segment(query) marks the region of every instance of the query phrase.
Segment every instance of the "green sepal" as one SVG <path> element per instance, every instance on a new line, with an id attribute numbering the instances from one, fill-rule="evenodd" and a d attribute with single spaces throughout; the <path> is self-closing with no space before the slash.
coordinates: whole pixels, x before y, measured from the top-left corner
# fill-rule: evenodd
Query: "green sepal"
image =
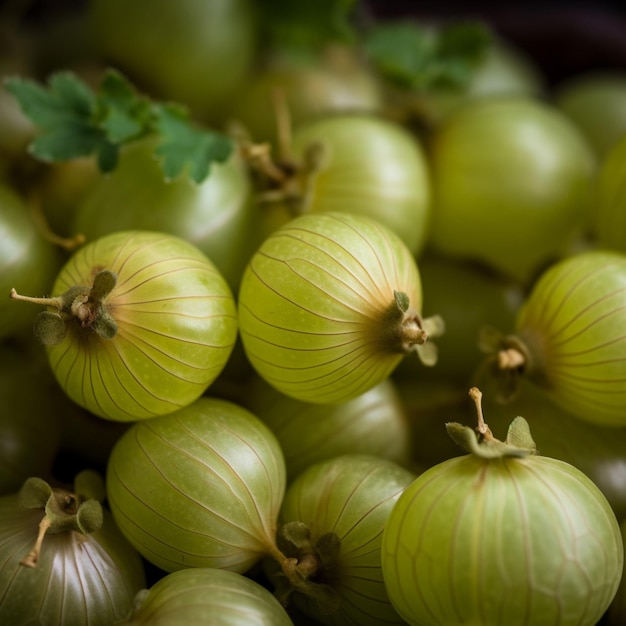
<path id="1" fill-rule="evenodd" d="M 42 311 L 36 315 L 33 329 L 35 337 L 44 345 L 51 346 L 56 345 L 62 342 L 67 332 L 67 323 L 65 318 L 58 312 L 46 311 Z"/>
<path id="2" fill-rule="evenodd" d="M 101 504 L 96 499 L 88 499 L 80 504 L 76 516 L 76 521 L 77 529 L 83 534 L 90 534 L 100 529 L 103 523 L 103 513 Z"/>
<path id="3" fill-rule="evenodd" d="M 435 315 L 421 320 L 422 328 L 426 332 L 427 340 L 425 343 L 415 345 L 414 350 L 423 365 L 430 367 L 435 366 L 438 360 L 438 346 L 431 340 L 444 334 L 445 330 L 445 324 L 443 318 L 439 315 Z"/>
<path id="4" fill-rule="evenodd" d="M 309 526 L 299 521 L 292 521 L 283 525 L 277 535 L 277 545 L 284 555 L 288 557 L 283 565 L 283 575 L 278 580 L 275 595 L 284 605 L 291 593 L 298 592 L 314 602 L 319 612 L 323 614 L 330 614 L 337 610 L 340 602 L 340 596 L 334 588 L 325 582 L 328 573 L 336 572 L 341 546 L 340 540 L 335 533 L 325 533 L 314 542 Z"/>
<path id="5" fill-rule="evenodd" d="M 95 301 L 101 302 L 113 290 L 117 283 L 117 275 L 109 270 L 102 270 L 95 275 L 93 285 L 89 292 L 89 298 Z"/>
<path id="6" fill-rule="evenodd" d="M 410 304 L 410 300 L 408 295 L 404 292 L 394 290 L 394 297 L 396 304 L 398 308 L 402 313 L 406 313 L 408 311 Z"/>
<path id="7" fill-rule="evenodd" d="M 105 484 L 101 474 L 94 470 L 84 470 L 75 475 L 73 487 L 75 493 L 85 500 L 92 499 L 103 502 L 106 496 Z"/>
<path id="8" fill-rule="evenodd" d="M 310 528 L 305 524 L 298 521 L 293 521 L 282 525 L 277 535 L 277 543 L 280 550 L 288 557 L 295 557 L 299 556 L 303 553 L 311 553 L 313 548 Z"/>
<path id="9" fill-rule="evenodd" d="M 340 556 L 341 548 L 341 541 L 336 533 L 330 532 L 320 536 L 316 543 L 315 548 L 322 572 L 331 572 L 336 571 L 338 561 Z"/>
<path id="10" fill-rule="evenodd" d="M 51 486 L 43 479 L 36 477 L 29 477 L 23 484 L 18 493 L 18 500 L 21 507 L 28 508 L 44 508 L 49 499 L 53 493 Z"/>
<path id="11" fill-rule="evenodd" d="M 450 422 L 445 424 L 448 434 L 458 446 L 467 452 L 484 459 L 493 459 L 511 457 L 525 457 L 536 453 L 536 448 L 531 436 L 528 424 L 524 418 L 518 416 L 510 426 L 506 441 L 502 441 L 492 437 L 486 438 L 477 433 L 474 429 L 456 422 Z"/>
<path id="12" fill-rule="evenodd" d="M 112 317 L 104 312 L 102 310 L 92 325 L 93 330 L 103 339 L 113 339 L 116 335 L 118 330 L 118 326 Z"/>
<path id="13" fill-rule="evenodd" d="M 507 433 L 506 444 L 521 449 L 528 450 L 530 454 L 535 454 L 537 448 L 534 440 L 531 434 L 530 427 L 526 419 L 518 415 L 510 424 Z"/>

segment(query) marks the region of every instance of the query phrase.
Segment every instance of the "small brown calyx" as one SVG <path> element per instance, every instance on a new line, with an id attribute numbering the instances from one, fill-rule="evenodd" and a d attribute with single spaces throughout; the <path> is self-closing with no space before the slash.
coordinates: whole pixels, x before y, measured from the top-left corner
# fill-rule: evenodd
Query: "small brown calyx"
<path id="1" fill-rule="evenodd" d="M 315 539 L 309 527 L 302 522 L 294 521 L 283 525 L 277 534 L 277 548 L 274 557 L 278 571 L 275 595 L 285 607 L 292 593 L 299 593 L 314 601 L 321 614 L 330 615 L 339 608 L 340 597 L 334 586 L 334 580 L 339 569 L 338 564 L 341 546 L 339 538 L 333 533 L 326 533 Z"/>
<path id="2" fill-rule="evenodd" d="M 414 351 L 425 366 L 432 366 L 436 364 L 438 355 L 437 346 L 431 340 L 445 333 L 445 325 L 443 320 L 439 315 L 423 318 L 411 305 L 408 295 L 404 292 L 394 291 L 394 299 L 385 314 L 383 319 L 384 329 L 382 336 L 385 347 L 395 352 L 406 354 Z"/>
<path id="3" fill-rule="evenodd" d="M 504 403 L 510 402 L 518 393 L 521 378 L 534 375 L 536 368 L 531 357 L 531 353 L 526 344 L 521 338 L 514 334 L 506 335 L 491 327 L 487 326 L 480 330 L 478 341 L 478 347 L 486 356 L 479 373 L 488 375 L 496 384 L 497 401 Z"/>
<path id="4" fill-rule="evenodd" d="M 24 296 L 17 293 L 15 289 L 11 289 L 10 298 L 54 308 L 39 313 L 35 322 L 34 332 L 38 339 L 45 345 L 56 345 L 63 340 L 67 332 L 68 325 L 73 322 L 77 322 L 80 327 L 90 329 L 104 339 L 111 339 L 117 334 L 117 326 L 113 318 L 108 311 L 106 305 L 106 299 L 117 283 L 117 276 L 109 270 L 101 270 L 95 275 L 92 287 L 75 285 L 59 296 L 47 298 L 40 298 Z"/>

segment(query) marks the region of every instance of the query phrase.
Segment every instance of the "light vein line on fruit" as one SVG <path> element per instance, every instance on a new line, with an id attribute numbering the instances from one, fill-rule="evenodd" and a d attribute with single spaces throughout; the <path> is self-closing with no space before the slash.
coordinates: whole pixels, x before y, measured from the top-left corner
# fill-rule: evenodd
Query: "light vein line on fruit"
<path id="1" fill-rule="evenodd" d="M 271 380 L 284 383 L 287 387 L 291 386 L 300 389 L 304 386 L 308 392 L 319 391 L 325 390 L 329 386 L 334 387 L 329 393 L 330 397 L 337 396 L 338 388 L 337 382 L 349 378 L 348 383 L 341 387 L 339 392 L 342 397 L 346 397 L 356 390 L 360 391 L 364 389 L 374 381 L 380 379 L 377 373 L 377 368 L 373 367 L 369 369 L 366 376 L 362 371 L 365 364 L 358 364 L 359 369 L 346 372 L 338 377 L 336 373 L 340 370 L 334 370 L 323 376 L 296 382 L 280 379 L 275 376 Z M 309 384 L 325 378 L 330 378 L 327 382 L 313 386 Z M 377 365 L 376 360 L 374 360 L 374 365 Z"/>
<path id="2" fill-rule="evenodd" d="M 389 503 L 397 498 L 401 491 L 388 495 L 384 498 L 373 503 L 368 509 L 361 511 L 358 519 L 348 528 L 343 531 L 342 536 L 342 542 L 349 538 L 351 533 L 359 531 L 359 527 L 366 519 L 369 516 L 377 510 L 386 507 Z M 363 549 L 369 544 L 376 542 L 382 536 L 382 528 L 365 541 L 361 536 L 350 550 L 341 550 L 344 556 L 362 554 Z M 356 485 L 350 495 L 350 499 L 358 495 L 358 491 L 372 474 L 368 474 Z M 341 514 L 345 513 L 348 504 L 346 501 L 346 505 L 342 510 Z"/>
<path id="3" fill-rule="evenodd" d="M 112 615 L 115 615 L 116 604 L 114 598 L 109 591 L 109 586 L 106 578 L 102 576 L 101 564 L 105 562 L 109 571 L 114 571 L 120 576 L 120 580 L 122 580 L 123 573 L 108 552 L 102 549 L 95 542 L 88 547 L 94 549 L 84 549 L 80 551 L 81 558 L 77 562 L 83 562 L 84 559 L 91 563 L 91 567 L 85 566 L 84 571 L 94 573 L 100 581 L 97 587 L 106 598 Z M 94 552 L 98 553 L 99 559 L 97 562 L 93 557 Z M 88 598 L 87 589 L 84 596 Z M 81 579 L 88 578 L 85 574 Z"/>
<path id="4" fill-rule="evenodd" d="M 553 302 L 554 295 L 557 289 L 563 280 L 567 280 L 569 276 L 575 272 L 576 268 L 570 266 L 565 268 L 560 274 L 556 272 L 549 272 L 545 274 L 543 280 L 539 283 L 535 294 L 537 303 L 532 312 L 532 317 L 536 319 L 547 319 L 549 314 L 548 312 L 550 307 Z M 537 295 L 540 291 L 543 295 L 541 298 Z"/>
<path id="5" fill-rule="evenodd" d="M 223 349 L 231 349 L 235 342 L 234 340 L 226 344 L 213 344 L 206 341 L 193 340 L 180 334 L 175 335 L 171 332 L 163 332 L 143 325 L 125 321 L 123 333 L 127 332 L 129 337 L 136 339 L 164 356 L 192 369 L 202 370 L 207 369 L 198 367 L 174 357 L 167 351 L 152 344 L 140 337 L 137 333 L 128 332 L 131 328 L 137 330 L 152 336 L 175 342 L 175 344 L 181 343 L 190 346 L 197 346 L 216 350 Z M 211 317 L 194 317 L 188 316 L 192 319 L 200 320 L 207 319 L 211 319 Z M 214 316 L 219 319 L 225 317 L 220 315 Z M 207 337 L 211 334 L 208 331 L 204 333 Z"/>
<path id="6" fill-rule="evenodd" d="M 568 285 L 567 291 L 559 298 L 557 303 L 552 310 L 551 315 L 546 317 L 543 321 L 541 327 L 548 328 L 555 326 L 555 320 L 558 319 L 565 305 L 578 289 L 582 287 L 587 281 L 592 280 L 596 277 L 598 273 L 605 271 L 605 267 L 598 267 L 583 275 L 569 286 L 567 280 L 569 276 L 569 273 L 562 273 L 555 277 L 553 285 L 548 286 L 548 293 L 540 300 L 544 302 L 544 310 L 551 304 L 554 304 L 554 294 L 559 286 L 563 284 Z M 576 268 L 572 267 L 570 273 L 574 273 Z M 538 315 L 533 312 L 532 318 Z"/>
<path id="7" fill-rule="evenodd" d="M 317 315 L 318 318 L 337 324 L 346 326 L 350 325 L 356 327 L 335 332 L 323 331 L 311 331 L 304 328 L 289 328 L 280 324 L 270 322 L 260 316 L 243 302 L 240 305 L 240 309 L 245 309 L 245 311 L 259 323 L 272 328 L 283 331 L 287 333 L 304 334 L 314 336 L 336 336 L 357 334 L 362 334 L 365 322 L 352 320 L 339 320 L 326 317 L 321 315 Z M 248 332 L 244 329 L 241 329 L 242 332 L 254 337 L 252 333 Z M 305 311 L 310 311 L 304 307 L 299 307 Z"/>
<path id="8" fill-rule="evenodd" d="M 349 221 L 339 214 L 332 214 L 331 218 L 342 223 L 353 231 L 363 242 L 366 247 L 370 249 L 373 258 L 377 263 L 381 276 L 386 277 L 386 272 L 377 253 L 377 249 L 373 247 L 372 243 L 369 238 L 365 237 L 362 232 L 355 228 Z M 381 286 L 375 280 L 374 284 L 381 289 Z M 369 276 L 371 276 L 370 272 L 363 268 Z M 381 295 L 384 299 L 385 294 L 381 292 Z M 360 263 L 355 257 L 356 261 Z"/>
<path id="9" fill-rule="evenodd" d="M 577 507 L 577 501 L 570 499 L 564 500 L 563 496 L 568 493 L 561 488 L 556 488 L 546 473 L 538 472 L 535 467 L 529 465 L 528 470 L 536 477 L 537 485 L 543 487 L 549 494 L 548 500 L 560 502 L 558 507 L 549 506 L 549 510 L 557 522 L 553 528 L 563 528 L 558 519 L 564 519 L 569 529 L 569 540 L 577 540 L 582 537 L 576 532 L 576 528 L 571 517 L 572 509 Z M 578 562 L 576 551 L 576 543 L 571 541 L 565 542 L 560 533 L 558 539 L 560 543 L 560 552 L 566 561 Z M 584 568 L 578 568 L 578 572 L 583 574 L 586 581 L 588 590 L 593 589 L 593 584 L 589 574 Z M 569 472 L 562 471 L 558 464 L 554 464 L 553 469 L 571 482 L 573 478 Z M 587 527 L 584 534 L 592 536 L 598 545 L 602 545 L 602 541 L 597 537 L 591 527 Z M 558 595 L 556 599 L 560 618 L 563 608 Z M 584 511 L 576 510 L 576 518 L 584 519 Z M 557 511 L 564 513 L 560 517 L 556 515 Z M 572 552 L 568 553 L 568 546 L 572 548 Z M 582 623 L 586 623 L 583 619 Z"/>
<path id="10" fill-rule="evenodd" d="M 124 297 L 154 281 L 160 282 L 165 278 L 175 277 L 176 282 L 171 288 L 176 288 L 178 284 L 179 279 L 176 275 L 187 272 L 198 273 L 201 275 L 214 272 L 208 271 L 205 265 L 197 259 L 193 258 L 176 257 L 176 258 L 169 257 L 145 264 L 135 272 L 129 275 L 123 275 L 118 272 L 120 279 L 115 292 L 116 298 Z M 153 272 L 160 264 L 170 268 L 165 271 L 161 271 L 157 274 L 153 273 L 133 284 L 131 284 L 133 280 L 138 278 L 143 273 Z M 185 261 L 183 265 L 176 267 L 171 267 L 174 263 L 179 261 Z"/>
<path id="11" fill-rule="evenodd" d="M 216 368 L 220 365 L 215 364 L 210 367 L 201 367 L 188 363 L 180 358 L 150 343 L 137 335 L 124 333 L 119 336 L 120 340 L 124 339 L 134 348 L 148 359 L 153 364 L 162 371 L 168 374 L 168 376 L 179 380 L 185 382 L 193 383 L 194 381 L 187 377 L 190 372 L 208 372 Z M 166 360 L 185 367 L 188 371 L 185 375 L 174 372 L 168 369 L 165 364 L 153 357 L 141 346 L 145 346 L 158 355 L 164 356 Z M 205 344 L 193 342 L 180 338 L 175 343 L 184 343 L 190 346 L 196 346 L 205 347 L 213 351 L 224 350 L 228 350 L 230 346 L 212 346 Z"/>
<path id="12" fill-rule="evenodd" d="M 401 522 L 401 527 L 406 527 L 406 511 L 415 511 L 414 501 L 422 497 L 426 499 L 430 498 L 431 492 L 436 492 L 438 496 L 431 501 L 421 517 L 419 529 L 419 538 L 415 544 L 425 546 L 424 535 L 431 522 L 430 518 L 441 502 L 450 492 L 454 495 L 454 491 L 457 487 L 457 483 L 462 483 L 465 479 L 463 475 L 456 476 L 456 481 L 440 472 L 434 472 L 420 486 L 420 488 L 411 494 L 411 498 L 404 506 L 405 513 Z M 416 585 L 414 590 L 419 598 L 421 605 L 430 616 L 433 624 L 438 623 L 437 615 L 447 614 L 447 606 L 445 600 L 441 600 L 438 594 L 433 593 L 429 599 L 433 599 L 436 606 L 434 610 L 422 591 L 422 585 Z M 428 558 L 430 563 L 433 563 L 428 552 L 420 558 L 419 552 L 408 557 L 413 565 L 412 580 L 416 581 L 422 579 L 418 573 L 417 566 L 424 558 Z M 403 597 L 405 605 L 410 606 L 414 601 L 414 597 L 408 598 L 404 595 L 404 585 L 399 584 Z M 396 580 L 401 581 L 403 577 L 396 567 Z M 439 484 L 443 480 L 444 484 L 441 489 Z M 430 580 L 431 576 L 424 579 Z"/>
<path id="13" fill-rule="evenodd" d="M 451 517 L 455 520 L 451 528 L 450 545 L 448 551 L 448 575 L 452 575 L 448 580 L 448 587 L 450 594 L 451 606 L 459 623 L 463 623 L 463 602 L 459 600 L 456 593 L 455 574 L 456 574 L 455 561 L 458 553 L 464 551 L 467 544 L 473 549 L 469 559 L 472 572 L 472 582 L 478 587 L 480 576 L 473 570 L 478 569 L 480 559 L 477 554 L 480 544 L 479 538 L 475 536 L 465 545 L 459 539 L 460 531 L 465 531 L 464 518 L 464 511 L 473 503 L 476 497 L 484 498 L 483 483 L 488 477 L 482 475 L 488 473 L 489 467 L 485 465 L 479 469 L 477 473 L 482 479 L 475 484 L 470 486 L 456 504 Z M 472 525 L 467 529 L 468 533 L 476 532 L 483 523 L 482 507 L 476 506 L 476 519 L 472 519 Z M 469 612 L 474 608 L 466 607 Z M 463 576 L 467 572 L 462 572 Z M 478 591 L 474 590 L 478 596 Z"/>
<path id="14" fill-rule="evenodd" d="M 71 577 L 74 583 L 77 583 L 81 590 L 80 596 L 85 599 L 89 597 L 89 587 L 88 582 L 89 576 L 93 571 L 97 575 L 100 569 L 96 566 L 93 570 L 86 569 L 83 558 L 88 558 L 89 549 L 86 547 L 79 553 L 77 549 L 71 549 L 64 553 L 68 558 L 63 561 L 70 561 L 69 572 L 76 572 L 76 577 Z M 89 618 L 95 615 L 89 612 L 85 601 L 82 607 L 83 618 L 87 618 L 85 624 L 88 626 L 93 621 Z M 74 611 L 71 616 L 71 619 L 76 619 L 76 610 L 74 606 Z M 67 610 L 64 605 L 61 613 L 65 614 Z M 65 623 L 70 620 L 63 620 L 58 623 Z M 104 581 L 101 578 L 100 582 L 103 586 Z M 71 542 L 75 542 L 75 537 L 73 537 Z M 70 581 L 70 586 L 73 586 Z"/>
<path id="15" fill-rule="evenodd" d="M 252 503 L 256 516 L 256 522 L 259 522 L 261 527 L 265 533 L 266 538 L 272 540 L 272 529 L 266 526 L 267 516 L 261 509 L 254 494 L 250 489 L 248 485 L 222 454 L 207 441 L 197 436 L 196 433 L 187 428 L 183 421 L 177 418 L 177 421 L 183 431 L 187 432 L 193 439 L 201 443 L 222 460 L 225 466 L 229 469 L 232 476 L 241 486 L 248 496 L 248 500 Z M 247 448 L 257 459 L 265 475 L 266 483 L 269 487 L 272 493 L 274 485 L 268 469 L 255 448 L 249 441 L 243 438 L 240 434 L 223 424 L 222 429 L 227 432 Z M 248 516 L 248 521 L 253 528 L 255 523 L 250 515 L 248 508 L 242 498 L 239 498 Z M 276 503 L 272 501 L 270 509 L 276 509 Z"/>
<path id="16" fill-rule="evenodd" d="M 386 297 L 378 280 L 375 280 L 369 270 L 353 252 L 334 239 L 320 233 L 292 227 L 284 233 L 286 236 L 292 233 L 300 231 L 306 235 L 317 237 L 327 241 L 330 245 L 338 248 L 354 261 L 355 265 L 359 267 L 363 274 L 367 277 L 369 285 L 365 284 L 362 280 L 358 278 L 351 268 L 339 262 L 323 248 L 314 244 L 307 239 L 301 239 L 292 235 L 290 235 L 303 244 L 329 257 L 332 261 L 340 264 L 344 270 L 353 276 L 370 295 L 372 299 L 378 299 Z M 374 259 L 378 266 L 383 282 L 387 282 L 386 273 L 378 256 L 377 250 L 373 248 L 371 242 L 352 226 L 345 221 L 339 218 L 338 213 L 328 217 L 340 222 L 351 229 L 364 243 L 363 248 L 368 248 L 371 253 L 370 258 Z M 375 287 L 378 292 L 378 296 L 370 290 L 370 285 Z"/>
<path id="17" fill-rule="evenodd" d="M 289 268 L 292 273 L 300 279 L 305 282 L 325 296 L 332 300 L 343 308 L 356 314 L 363 318 L 367 318 L 366 312 L 348 304 L 348 303 L 332 294 L 319 284 L 312 281 L 294 268 L 291 263 L 294 259 L 287 260 L 270 256 L 262 252 L 257 253 L 257 254 Z M 274 287 L 265 280 L 259 273 L 253 265 L 251 270 L 256 278 L 269 290 L 296 307 L 306 311 L 315 316 L 320 318 L 343 323 L 354 323 L 354 320 L 336 320 L 323 315 L 318 311 L 311 310 L 302 303 L 294 300 L 283 292 Z M 368 301 L 363 294 L 358 293 L 351 285 L 340 278 L 324 270 L 325 275 L 331 278 L 356 297 L 363 302 L 363 307 L 367 311 L 372 309 L 372 301 Z M 310 263 L 305 259 L 298 257 L 296 260 L 306 263 Z M 316 271 L 320 271 L 319 267 L 311 263 L 311 266 Z"/>
<path id="18" fill-rule="evenodd" d="M 507 483 L 512 486 L 514 495 L 517 502 L 517 508 L 522 519 L 521 526 L 522 541 L 524 546 L 523 555 L 523 561 L 526 574 L 523 578 L 526 584 L 526 597 L 529 599 L 524 604 L 524 623 L 528 625 L 530 624 L 529 620 L 533 613 L 533 598 L 532 589 L 535 588 L 534 577 L 534 573 L 531 550 L 532 544 L 530 533 L 530 521 L 525 499 L 521 490 L 518 479 L 511 469 L 509 465 L 505 463 L 504 467 L 508 474 L 510 479 Z"/>
<path id="19" fill-rule="evenodd" d="M 146 250 L 152 247 L 158 248 L 159 244 L 169 239 L 168 235 L 164 233 L 158 240 L 151 237 L 147 238 L 142 244 L 136 244 L 137 239 L 142 240 L 143 234 L 140 230 L 130 237 L 126 237 L 122 239 L 122 244 L 116 247 L 115 254 L 111 260 L 111 267 L 115 267 L 118 274 L 122 274 L 127 265 L 137 256 Z M 94 246 L 94 256 L 102 258 L 101 254 L 96 254 L 96 246 Z M 142 263 L 140 267 L 144 267 Z"/>
<path id="20" fill-rule="evenodd" d="M 355 370 L 364 366 L 365 363 L 372 362 L 379 364 L 380 360 L 367 349 L 367 346 L 357 344 L 357 348 L 346 353 L 344 351 L 340 356 L 329 359 L 321 363 L 305 365 L 297 367 L 295 366 L 286 366 L 281 362 L 275 363 L 262 357 L 250 351 L 248 352 L 255 357 L 257 361 L 273 366 L 279 370 L 298 372 L 299 371 L 314 370 L 322 368 L 326 368 L 332 364 L 347 361 Z M 359 353 L 370 352 L 367 359 L 353 363 L 352 359 Z M 317 380 L 318 378 L 327 376 L 345 367 L 345 363 L 336 367 L 327 374 L 310 379 L 311 380 Z M 334 350 L 338 347 L 344 347 L 340 344 L 327 349 L 320 349 L 310 350 L 310 352 L 323 352 L 329 350 Z M 286 349 L 292 349 L 287 346 Z M 294 349 L 297 353 L 299 350 Z"/>
<path id="21" fill-rule="evenodd" d="M 136 443 L 154 470 L 171 489 L 184 499 L 195 505 L 224 524 L 239 531 L 241 535 L 251 538 L 253 545 L 258 546 L 260 541 L 246 529 L 239 526 L 232 521 L 207 506 L 207 502 L 201 502 L 190 496 L 186 491 L 181 489 L 166 476 L 144 447 L 136 432 Z M 189 529 L 173 521 L 170 516 L 163 514 L 157 509 L 140 499 L 126 486 L 118 475 L 118 481 L 132 497 L 138 500 L 156 516 L 164 520 L 171 525 L 193 535 L 208 537 L 221 544 L 236 548 L 243 547 L 228 543 L 218 538 L 195 529 Z M 164 439 L 149 428 L 154 436 L 158 437 L 166 446 L 184 454 L 192 461 L 202 466 L 208 473 L 213 475 L 221 482 L 228 486 L 227 482 L 208 465 Z M 237 499 L 241 500 L 237 495 L 233 494 Z M 146 421 L 142 425 L 147 425 Z"/>
<path id="22" fill-rule="evenodd" d="M 111 353 L 108 349 L 106 353 L 108 360 L 108 368 L 105 364 L 105 372 L 111 372 L 116 380 L 119 388 L 124 391 L 126 399 L 132 403 L 138 408 L 150 416 L 155 416 L 156 412 L 152 409 L 146 407 L 144 403 L 140 403 L 135 397 L 134 393 L 131 393 L 118 374 L 117 369 L 114 365 L 114 361 L 111 357 Z M 134 420 L 137 413 L 134 411 L 130 412 L 120 404 L 110 391 L 109 386 L 105 385 L 101 372 L 102 371 L 99 367 L 103 387 L 113 405 L 117 407 L 123 414 Z M 120 355 L 116 353 L 117 359 L 121 359 Z"/>
<path id="23" fill-rule="evenodd" d="M 135 383 L 136 387 L 144 391 L 149 396 L 156 400 L 174 408 L 180 408 L 180 403 L 175 403 L 170 399 L 159 396 L 153 390 L 148 388 L 143 382 L 141 377 L 137 377 L 135 373 L 128 363 L 124 355 L 125 350 L 121 346 L 125 337 L 129 344 L 140 352 L 160 370 L 166 372 L 168 376 L 172 375 L 164 366 L 145 353 L 139 348 L 134 345 L 132 341 L 129 341 L 125 334 L 118 334 L 117 341 L 111 347 L 115 352 L 120 362 L 130 377 Z M 136 391 L 130 392 L 123 384 L 123 388 L 129 396 L 134 398 Z M 186 382 L 194 382 L 177 375 L 173 377 Z M 121 381 L 116 372 L 116 377 Z"/>
<path id="24" fill-rule="evenodd" d="M 339 536 L 342 541 L 347 537 L 349 533 L 353 531 L 355 526 L 359 524 L 370 512 L 376 508 L 376 504 L 367 511 L 363 512 L 358 520 L 350 528 L 342 530 L 341 534 L 337 532 L 337 528 L 341 525 L 342 519 L 346 512 L 352 505 L 352 501 L 359 492 L 365 482 L 373 475 L 377 468 L 370 467 L 364 475 L 360 476 L 358 481 L 352 486 L 348 494 L 344 495 L 341 506 L 333 521 L 332 531 L 339 535 Z"/>
<path id="25" fill-rule="evenodd" d="M 582 319 L 584 315 L 592 312 L 593 308 L 602 304 L 613 297 L 618 294 L 626 293 L 626 287 L 607 293 L 582 309 L 577 309 L 576 314 L 572 317 L 558 329 L 554 329 L 550 334 L 550 345 L 556 347 L 566 344 L 583 334 L 588 330 L 613 315 L 623 313 L 626 309 L 626 305 L 618 306 L 607 311 L 593 318 L 586 326 L 558 342 L 554 340 L 576 322 Z M 623 296 L 620 300 L 624 301 Z"/>
<path id="26" fill-rule="evenodd" d="M 117 524 L 124 527 L 124 531 L 130 538 L 134 539 L 133 543 L 141 545 L 142 552 L 152 556 L 152 560 L 148 557 L 148 560 L 166 562 L 178 569 L 181 564 L 181 560 L 169 558 L 163 554 L 148 546 L 143 540 L 146 535 L 152 540 L 154 544 L 159 545 L 171 550 L 173 546 L 161 539 L 161 537 L 148 532 L 144 527 L 139 525 L 133 518 L 128 516 L 121 508 L 116 511 L 116 516 L 123 519 L 127 525 Z M 249 561 L 249 555 L 242 554 L 242 550 L 240 546 L 230 544 L 210 535 L 202 534 L 200 536 L 207 537 L 216 543 L 228 548 L 232 548 L 233 552 L 202 555 L 182 549 L 180 545 L 176 547 L 176 551 L 182 555 L 196 559 L 201 558 L 203 562 L 218 561 L 220 567 L 223 567 L 223 560 L 228 557 L 231 559 L 236 558 L 230 561 L 230 564 L 243 563 Z M 120 486 L 133 495 L 121 481 Z M 188 532 L 186 528 L 181 528 L 181 530 Z M 133 533 L 133 529 L 140 531 Z"/>

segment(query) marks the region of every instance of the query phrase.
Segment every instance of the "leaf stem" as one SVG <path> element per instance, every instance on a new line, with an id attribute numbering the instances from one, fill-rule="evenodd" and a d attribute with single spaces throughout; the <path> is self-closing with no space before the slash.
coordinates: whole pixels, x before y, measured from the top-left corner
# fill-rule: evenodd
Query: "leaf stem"
<path id="1" fill-rule="evenodd" d="M 29 196 L 29 207 L 33 218 L 37 228 L 43 237 L 52 244 L 57 245 L 70 252 L 85 243 L 85 237 L 82 233 L 78 233 L 72 237 L 63 237 L 59 235 L 52 230 L 44 213 L 41 207 L 41 203 L 34 193 Z"/>

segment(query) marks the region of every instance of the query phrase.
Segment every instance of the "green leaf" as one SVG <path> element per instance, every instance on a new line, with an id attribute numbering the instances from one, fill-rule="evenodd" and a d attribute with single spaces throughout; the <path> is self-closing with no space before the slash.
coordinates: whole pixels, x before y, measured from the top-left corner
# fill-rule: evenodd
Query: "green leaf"
<path id="1" fill-rule="evenodd" d="M 155 152 L 161 159 L 166 179 L 173 180 L 182 174 L 186 170 L 194 181 L 199 183 L 207 177 L 213 162 L 223 162 L 227 160 L 233 150 L 233 142 L 228 136 L 209 131 L 200 131 L 192 125 L 185 111 L 179 107 L 172 105 L 160 105 L 153 108 L 156 119 L 156 128 L 161 138 Z"/>
<path id="2" fill-rule="evenodd" d="M 352 42 L 355 38 L 355 32 L 351 20 L 353 11 L 358 4 L 358 0 L 317 0 L 313 3 L 309 0 L 265 0 L 261 11 L 262 27 L 270 46 L 287 49 L 314 50 L 332 42 Z"/>
<path id="3" fill-rule="evenodd" d="M 403 21 L 385 23 L 375 28 L 366 36 L 363 44 L 367 55 L 379 72 L 393 82 L 410 89 L 426 89 L 439 86 L 462 87 L 470 80 L 474 69 L 483 57 L 492 40 L 490 32 L 483 24 L 476 22 L 457 22 L 437 28 L 424 26 L 414 22 Z"/>
<path id="4" fill-rule="evenodd" d="M 99 88 L 98 95 L 98 101 L 100 124 L 108 139 L 115 144 L 123 143 L 141 136 L 150 122 L 151 108 L 150 102 L 146 99 L 138 96 L 131 84 L 118 72 L 114 70 L 108 70 L 105 74 Z"/>
<path id="5" fill-rule="evenodd" d="M 208 176 L 212 162 L 223 162 L 230 156 L 233 146 L 232 139 L 219 133 L 201 130 L 192 124 L 185 109 L 174 105 L 162 105 L 138 94 L 132 85 L 118 71 L 110 70 L 105 73 L 96 93 L 72 72 L 59 72 L 50 77 L 47 88 L 29 79 L 12 77 L 5 80 L 8 91 L 16 98 L 25 114 L 38 126 L 40 131 L 28 148 L 35 157 L 45 161 L 61 161 L 94 154 L 102 171 L 109 172 L 117 166 L 120 146 L 155 132 L 162 133 L 157 153 L 161 157 L 166 178 L 173 179 L 186 170 L 194 181 L 200 183 Z"/>
<path id="6" fill-rule="evenodd" d="M 95 96 L 86 84 L 70 72 L 61 72 L 51 75 L 46 89 L 29 79 L 11 77 L 5 80 L 6 88 L 18 101 L 25 114 L 40 128 L 41 132 L 28 148 L 34 156 L 45 161 L 59 161 L 85 156 L 105 150 L 109 142 L 104 132 L 93 125 L 93 117 L 96 107 Z"/>

